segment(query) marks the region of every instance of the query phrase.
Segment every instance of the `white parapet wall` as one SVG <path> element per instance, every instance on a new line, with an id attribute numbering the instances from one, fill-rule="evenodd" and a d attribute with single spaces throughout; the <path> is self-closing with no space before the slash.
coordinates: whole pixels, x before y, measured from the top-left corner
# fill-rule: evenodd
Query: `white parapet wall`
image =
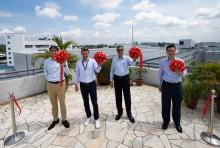
<path id="1" fill-rule="evenodd" d="M 158 86 L 160 82 L 159 83 L 158 74 L 158 69 L 148 68 L 146 73 L 144 74 L 143 75 L 144 83 L 153 85 Z"/>
<path id="2" fill-rule="evenodd" d="M 13 91 L 16 98 L 20 98 L 24 97 L 41 93 L 46 91 L 46 81 L 43 74 L 41 74 L 37 75 L 31 76 L 19 78 L 8 80 L 0 81 L 0 102 L 8 102 L 9 100 L 8 96 L 9 97 L 8 93 L 12 91 Z"/>
<path id="3" fill-rule="evenodd" d="M 8 80 L 0 81 L 0 104 L 9 102 L 9 97 L 8 93 L 12 91 L 14 92 L 15 97 L 19 99 L 22 98 L 29 96 L 34 95 L 45 92 L 47 91 L 46 84 L 46 80 L 43 73 L 41 74 L 40 74 L 32 76 L 17 78 Z M 74 83 L 75 73 L 76 72 L 72 71 L 71 72 L 73 79 L 70 83 L 70 85 Z"/>

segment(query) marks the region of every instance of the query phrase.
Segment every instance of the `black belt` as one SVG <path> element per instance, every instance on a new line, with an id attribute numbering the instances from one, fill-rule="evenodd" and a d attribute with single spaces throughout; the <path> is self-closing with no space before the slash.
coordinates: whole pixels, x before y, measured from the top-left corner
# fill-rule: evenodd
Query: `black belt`
<path id="1" fill-rule="evenodd" d="M 60 81 L 52 82 L 53 81 L 48 81 L 49 83 L 56 84 L 60 83 Z"/>
<path id="2" fill-rule="evenodd" d="M 85 85 L 89 85 L 95 83 L 95 79 L 94 81 L 86 83 L 84 82 L 80 82 L 80 84 Z"/>
<path id="3" fill-rule="evenodd" d="M 180 82 L 174 83 L 168 82 L 163 80 L 163 83 L 168 85 L 173 86 L 180 85 L 182 83 Z"/>

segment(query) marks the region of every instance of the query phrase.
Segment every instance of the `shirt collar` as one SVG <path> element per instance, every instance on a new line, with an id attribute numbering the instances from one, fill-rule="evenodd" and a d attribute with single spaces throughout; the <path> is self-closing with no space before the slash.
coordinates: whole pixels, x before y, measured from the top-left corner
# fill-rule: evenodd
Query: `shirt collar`
<path id="1" fill-rule="evenodd" d="M 165 60 L 166 58 L 166 61 L 169 61 L 168 57 L 166 56 Z M 174 57 L 175 60 L 178 58 Z"/>
<path id="2" fill-rule="evenodd" d="M 122 56 L 124 57 L 120 58 L 119 57 L 117 54 L 118 59 L 123 59 L 125 58 L 125 55 L 124 55 Z"/>

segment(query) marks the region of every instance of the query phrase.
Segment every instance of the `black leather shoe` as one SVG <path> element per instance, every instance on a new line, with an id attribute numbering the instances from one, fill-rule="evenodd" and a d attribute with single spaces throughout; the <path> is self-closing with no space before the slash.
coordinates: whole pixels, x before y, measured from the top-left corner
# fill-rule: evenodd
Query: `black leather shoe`
<path id="1" fill-rule="evenodd" d="M 49 130 L 55 127 L 56 124 L 59 123 L 59 118 L 57 121 L 53 121 L 49 127 L 48 130 Z"/>
<path id="2" fill-rule="evenodd" d="M 165 130 L 168 128 L 168 124 L 163 123 L 162 125 L 162 129 Z"/>
<path id="3" fill-rule="evenodd" d="M 180 133 L 182 133 L 182 128 L 179 124 L 177 127 L 176 125 L 176 130 Z"/>
<path id="4" fill-rule="evenodd" d="M 61 122 L 63 123 L 61 124 L 63 124 L 65 128 L 69 128 L 70 126 L 68 121 L 66 120 Z"/>
<path id="5" fill-rule="evenodd" d="M 115 118 L 116 121 L 120 119 L 122 115 L 118 114 Z"/>
<path id="6" fill-rule="evenodd" d="M 135 123 L 135 118 L 134 120 L 133 116 L 128 116 L 128 117 L 130 121 L 130 122 Z"/>

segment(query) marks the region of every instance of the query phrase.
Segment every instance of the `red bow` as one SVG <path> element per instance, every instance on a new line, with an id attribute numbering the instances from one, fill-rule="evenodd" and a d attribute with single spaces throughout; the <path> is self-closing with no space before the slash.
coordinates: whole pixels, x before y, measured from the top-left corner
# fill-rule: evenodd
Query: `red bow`
<path id="1" fill-rule="evenodd" d="M 56 62 L 60 64 L 60 83 L 62 87 L 63 81 L 63 63 L 68 60 L 68 59 L 70 56 L 68 52 L 64 50 L 61 50 L 55 54 L 55 60 L 58 61 Z"/>
<path id="2" fill-rule="evenodd" d="M 171 71 L 175 72 L 177 70 L 181 72 L 183 72 L 185 69 L 185 65 L 183 61 L 179 60 L 175 60 L 171 61 L 169 66 Z"/>
<path id="3" fill-rule="evenodd" d="M 104 63 L 107 59 L 106 54 L 104 53 L 105 52 L 99 51 L 95 53 L 94 56 L 95 61 L 100 65 Z"/>
<path id="4" fill-rule="evenodd" d="M 130 48 L 129 52 L 129 56 L 133 59 L 138 59 L 136 58 L 140 57 L 140 70 L 142 70 L 143 66 L 143 58 L 142 53 L 140 48 L 136 47 L 131 47 L 133 48 Z"/>

